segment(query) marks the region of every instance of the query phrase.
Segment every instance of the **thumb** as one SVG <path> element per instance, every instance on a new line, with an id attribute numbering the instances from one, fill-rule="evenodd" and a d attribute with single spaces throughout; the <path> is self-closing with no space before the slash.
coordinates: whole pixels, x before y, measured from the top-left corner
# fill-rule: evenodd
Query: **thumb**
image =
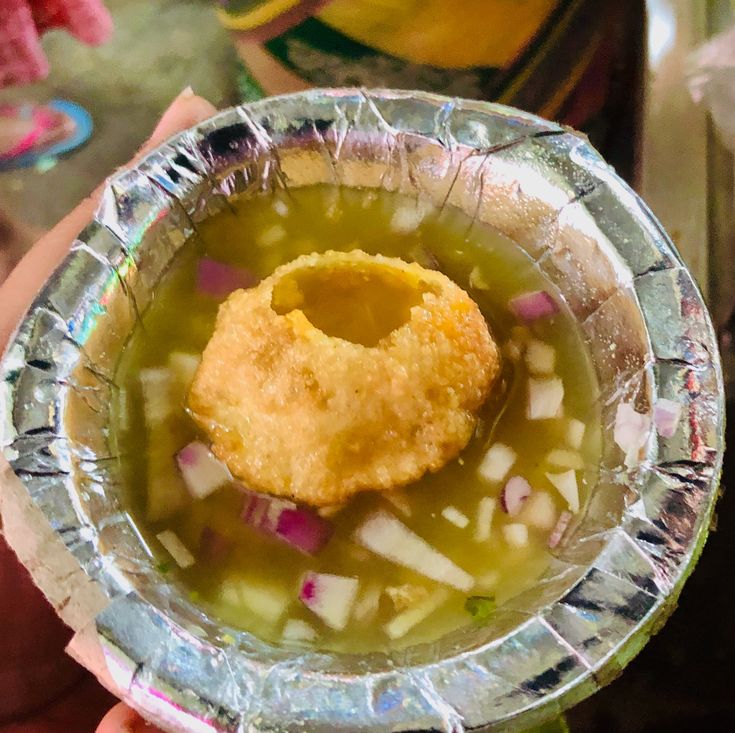
<path id="1" fill-rule="evenodd" d="M 144 155 L 173 135 L 194 125 L 215 114 L 217 110 L 209 101 L 195 94 L 190 86 L 184 89 L 176 98 L 163 114 L 150 137 L 142 147 L 138 155 L 133 160 L 137 160 L 140 156 Z"/>
<path id="2" fill-rule="evenodd" d="M 147 723 L 135 712 L 122 703 L 119 703 L 108 712 L 100 723 L 96 730 L 96 733 L 163 733 L 159 729 Z"/>

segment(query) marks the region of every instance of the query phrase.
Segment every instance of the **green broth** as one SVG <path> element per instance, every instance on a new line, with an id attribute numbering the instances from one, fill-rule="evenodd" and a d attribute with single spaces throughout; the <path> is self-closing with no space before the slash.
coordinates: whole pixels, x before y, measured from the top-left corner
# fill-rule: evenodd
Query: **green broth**
<path id="1" fill-rule="evenodd" d="M 268 640 L 279 641 L 286 619 L 303 619 L 317 630 L 316 647 L 360 653 L 432 640 L 473 620 L 464 608 L 468 595 L 491 596 L 498 604 L 531 587 L 549 564 L 548 531 L 530 527 L 527 546 L 513 548 L 506 538 L 502 526 L 523 521 L 523 516 L 511 518 L 496 506 L 490 538 L 479 543 L 474 536 L 480 498 L 499 496 L 504 482 L 490 483 L 478 476 L 478 466 L 489 445 L 502 441 L 518 454 L 511 472 L 552 496 L 558 515 L 567 504 L 545 475 L 561 471 L 545 461 L 550 450 L 564 448 L 569 417 L 585 422 L 586 428 L 579 454 L 585 466 L 576 473 L 583 502 L 596 477 L 600 448 L 596 382 L 579 329 L 568 311 L 537 321 L 524 333 L 556 349 L 555 373 L 564 383 L 564 418 L 530 421 L 526 416 L 528 371 L 524 361 L 505 358 L 501 382 L 482 410 L 476 434 L 457 459 L 400 491 L 411 508 L 407 517 L 377 492 L 364 492 L 331 519 L 336 531 L 324 550 L 312 558 L 248 526 L 241 520 L 242 494 L 231 485 L 200 501 L 190 501 L 169 519 L 148 523 L 145 512 L 151 439 L 145 421 L 139 378 L 141 369 L 165 366 L 171 353 L 200 354 L 211 335 L 219 302 L 196 291 L 196 264 L 203 255 L 250 271 L 260 278 L 299 255 L 315 251 L 359 249 L 410 260 L 438 268 L 471 294 L 482 310 L 499 345 L 518 338 L 518 322 L 508 306 L 509 299 L 525 291 L 553 290 L 532 261 L 512 242 L 452 209 L 432 210 L 403 195 L 321 187 L 310 187 L 241 201 L 200 225 L 197 239 L 185 246 L 156 290 L 154 298 L 124 352 L 117 372 L 124 399 L 118 404 L 116 434 L 133 516 L 157 555 L 163 571 L 175 575 L 211 614 Z M 440 585 L 358 547 L 352 538 L 356 525 L 378 507 L 389 510 L 427 542 L 479 580 L 470 594 L 450 589 L 446 602 L 399 639 L 389 640 L 383 626 L 400 612 L 386 593 L 381 594 L 376 614 L 350 622 L 343 631 L 332 631 L 298 601 L 300 578 L 309 570 L 359 578 L 361 598 L 365 591 L 408 585 L 435 595 Z M 163 530 L 172 529 L 196 557 L 204 527 L 212 527 L 233 543 L 226 559 L 211 563 L 199 557 L 191 568 L 179 570 L 154 536 Z M 286 607 L 284 612 L 253 611 L 234 591 L 242 579 L 249 587 L 267 588 L 269 598 Z M 168 435 L 178 448 L 201 436 L 184 410 L 183 398 Z M 466 528 L 456 527 L 441 514 L 450 504 L 471 520 Z M 165 483 L 178 480 L 173 455 L 154 479 Z"/>

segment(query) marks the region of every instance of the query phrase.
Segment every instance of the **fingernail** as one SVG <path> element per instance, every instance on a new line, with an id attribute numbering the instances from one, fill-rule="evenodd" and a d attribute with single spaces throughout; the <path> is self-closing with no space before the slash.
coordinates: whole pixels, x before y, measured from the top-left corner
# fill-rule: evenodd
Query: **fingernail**
<path id="1" fill-rule="evenodd" d="M 195 94 L 191 86 L 186 86 L 181 92 L 176 99 L 184 99 L 193 97 Z"/>

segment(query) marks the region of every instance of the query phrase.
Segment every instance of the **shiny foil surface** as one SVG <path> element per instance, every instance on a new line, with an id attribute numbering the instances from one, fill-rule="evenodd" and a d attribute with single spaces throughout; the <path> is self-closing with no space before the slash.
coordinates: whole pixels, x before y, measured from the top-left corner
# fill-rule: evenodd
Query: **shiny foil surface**
<path id="1" fill-rule="evenodd" d="M 717 495 L 723 448 L 724 397 L 716 340 L 700 293 L 654 216 L 581 135 L 509 107 L 417 93 L 347 89 L 310 91 L 232 108 L 175 137 L 108 181 L 99 209 L 21 323 L 0 364 L 0 476 L 3 532 L 75 635 L 69 650 L 112 691 L 166 731 L 407 731 L 522 730 L 549 719 L 614 679 L 669 615 L 706 539 Z M 601 475 L 588 503 L 536 587 L 504 604 L 491 627 L 466 627 L 438 641 L 394 653 L 359 656 L 280 648 L 209 618 L 175 582 L 156 571 L 156 562 L 120 499 L 122 478 L 108 433 L 117 359 L 178 248 L 197 239 L 197 223 L 228 206 L 233 197 L 317 183 L 401 191 L 442 206 L 455 206 L 513 239 L 561 291 L 584 332 L 599 383 L 604 433 Z M 650 429 L 641 461 L 628 468 L 612 434 L 618 404 L 627 402 L 646 415 L 662 396 L 683 405 L 675 436 L 666 440 Z"/>

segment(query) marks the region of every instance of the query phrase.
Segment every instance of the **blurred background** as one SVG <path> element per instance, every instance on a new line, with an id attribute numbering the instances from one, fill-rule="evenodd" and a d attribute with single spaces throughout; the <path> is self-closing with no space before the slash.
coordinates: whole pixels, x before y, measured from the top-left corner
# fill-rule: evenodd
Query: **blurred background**
<path id="1" fill-rule="evenodd" d="M 732 148 L 735 138 L 735 33 L 726 34 L 735 21 L 731 0 L 373 0 L 237 0 L 214 3 L 206 0 L 107 0 L 115 30 L 110 40 L 93 48 L 60 31 L 45 33 L 41 45 L 51 67 L 45 80 L 0 88 L 0 109 L 21 103 L 44 104 L 53 99 L 70 100 L 88 111 L 94 126 L 89 142 L 65 155 L 38 155 L 28 167 L 0 171 L 0 279 L 31 244 L 136 151 L 172 99 L 188 85 L 218 106 L 311 86 L 359 85 L 426 89 L 446 94 L 502 101 L 582 129 L 620 173 L 635 187 L 667 228 L 709 302 L 720 337 L 728 384 L 735 380 L 733 337 L 735 296 L 735 228 Z M 615 682 L 567 714 L 572 732 L 622 732 L 735 731 L 735 696 L 730 690 L 731 659 L 735 658 L 735 624 L 730 620 L 732 561 L 735 551 L 735 505 L 727 495 L 720 503 L 717 526 L 671 620 Z M 723 486 L 735 467 L 727 458 Z"/>

